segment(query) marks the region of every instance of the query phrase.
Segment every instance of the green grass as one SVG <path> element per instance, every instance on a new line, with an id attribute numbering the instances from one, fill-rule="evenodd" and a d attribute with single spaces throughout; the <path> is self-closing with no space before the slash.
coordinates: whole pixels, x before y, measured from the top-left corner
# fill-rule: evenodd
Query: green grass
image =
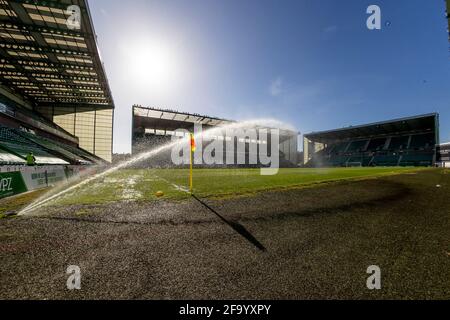
<path id="1" fill-rule="evenodd" d="M 260 176 L 260 170 L 254 169 L 194 169 L 194 188 L 195 194 L 201 197 L 225 197 L 245 195 L 262 191 L 310 186 L 316 184 L 351 179 L 363 179 L 388 175 L 405 173 L 425 169 L 407 168 L 334 168 L 330 169 L 281 169 L 277 175 L 271 176 Z M 155 194 L 158 191 L 164 191 L 163 199 L 181 200 L 190 197 L 187 193 L 179 190 L 178 186 L 188 189 L 188 183 L 189 171 L 182 169 L 149 169 L 145 170 L 127 169 L 116 172 L 105 178 L 91 183 L 63 196 L 54 204 L 59 205 L 94 204 L 99 204 L 117 201 L 149 201 L 158 199 Z"/>

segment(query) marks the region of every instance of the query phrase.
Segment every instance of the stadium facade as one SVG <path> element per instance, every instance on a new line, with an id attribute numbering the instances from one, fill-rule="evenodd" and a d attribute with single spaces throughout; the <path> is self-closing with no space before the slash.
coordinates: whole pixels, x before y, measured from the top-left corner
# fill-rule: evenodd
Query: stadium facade
<path id="1" fill-rule="evenodd" d="M 406 118 L 321 132 L 311 133 L 304 136 L 304 165 L 308 167 L 336 167 L 359 166 L 435 166 L 438 160 L 439 128 L 439 115 L 435 113 Z"/>
<path id="2" fill-rule="evenodd" d="M 133 109 L 132 144 L 132 150 L 133 154 L 137 154 L 141 152 L 146 151 L 158 145 L 164 144 L 170 141 L 176 130 L 183 129 L 193 133 L 196 126 L 201 125 L 203 132 L 213 128 L 218 128 L 237 123 L 234 121 L 201 115 L 154 108 L 148 108 L 135 105 Z M 284 128 L 266 128 L 267 129 L 279 129 L 279 143 L 280 167 L 296 167 L 298 164 L 298 132 Z M 261 143 L 268 144 L 270 149 L 271 140 L 269 135 L 267 141 L 261 141 L 260 136 L 253 140 L 249 137 L 245 137 L 235 140 L 234 157 L 236 160 L 238 152 L 237 143 L 245 143 L 245 158 L 247 162 L 245 166 L 249 166 L 248 160 L 253 149 L 258 151 Z M 149 161 L 149 165 L 165 163 L 168 167 L 171 165 L 169 153 L 167 153 L 162 160 L 161 157 L 153 162 Z M 225 130 L 220 133 L 216 133 L 211 139 L 225 140 L 231 138 L 226 136 Z M 201 149 L 205 149 L 210 142 L 206 139 L 204 139 Z M 224 157 L 223 163 L 226 164 L 227 155 L 224 149 L 223 157 Z"/>
<path id="3" fill-rule="evenodd" d="M 28 153 L 33 152 L 37 165 L 79 165 L 110 162 L 112 157 L 114 103 L 97 46 L 96 37 L 87 2 L 83 0 L 37 1 L 0 1 L 0 165 L 17 165 L 24 164 Z"/>
<path id="4" fill-rule="evenodd" d="M 448 143 L 444 143 L 439 146 L 438 151 L 438 159 L 439 165 L 446 168 L 450 168 L 450 142 Z"/>

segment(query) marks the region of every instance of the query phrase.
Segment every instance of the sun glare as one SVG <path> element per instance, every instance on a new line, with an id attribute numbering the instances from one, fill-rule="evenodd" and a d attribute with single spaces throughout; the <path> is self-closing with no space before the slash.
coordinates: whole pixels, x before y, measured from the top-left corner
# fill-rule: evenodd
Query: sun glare
<path id="1" fill-rule="evenodd" d="M 175 51 L 165 44 L 159 43 L 140 43 L 140 44 L 129 47 L 127 56 L 129 57 L 128 66 L 130 70 L 126 70 L 138 87 L 144 87 L 150 90 L 166 91 L 172 88 L 177 80 L 177 74 L 179 73 L 179 69 L 176 57 Z"/>

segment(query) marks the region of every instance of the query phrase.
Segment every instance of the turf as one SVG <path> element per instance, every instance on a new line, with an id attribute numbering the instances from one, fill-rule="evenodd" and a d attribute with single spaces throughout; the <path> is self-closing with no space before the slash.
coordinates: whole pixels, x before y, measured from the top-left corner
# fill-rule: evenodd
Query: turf
<path id="1" fill-rule="evenodd" d="M 201 197 L 232 197 L 264 191 L 302 187 L 321 183 L 351 179 L 362 179 L 409 172 L 425 169 L 409 168 L 344 168 L 322 169 L 281 169 L 277 175 L 269 176 L 262 176 L 260 170 L 254 169 L 194 169 L 194 193 Z M 164 193 L 164 199 L 180 200 L 189 198 L 189 194 L 179 189 L 188 190 L 189 171 L 182 169 L 149 169 L 145 170 L 133 169 L 126 169 L 114 173 L 105 178 L 94 181 L 61 197 L 52 204 L 63 205 L 98 204 L 119 201 L 146 201 L 157 200 L 156 192 L 160 191 Z"/>
<path id="2" fill-rule="evenodd" d="M 28 192 L 23 194 L 4 199 L 0 199 L 0 219 L 6 218 L 5 214 L 9 212 L 13 213 L 18 211 L 32 202 L 39 197 L 44 195 L 47 190 L 43 189 L 45 190 L 40 190 L 32 192 Z"/>

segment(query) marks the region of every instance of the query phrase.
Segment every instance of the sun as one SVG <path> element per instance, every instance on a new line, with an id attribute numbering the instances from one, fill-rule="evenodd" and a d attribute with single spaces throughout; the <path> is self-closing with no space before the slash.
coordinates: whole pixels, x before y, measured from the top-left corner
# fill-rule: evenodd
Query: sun
<path id="1" fill-rule="evenodd" d="M 177 76 L 179 76 L 179 68 L 175 50 L 168 45 L 161 42 L 139 42 L 133 45 L 132 45 L 127 48 L 127 58 L 129 59 L 126 71 L 133 81 L 135 85 L 146 88 L 153 91 L 164 91 L 172 89 L 177 80 Z"/>

